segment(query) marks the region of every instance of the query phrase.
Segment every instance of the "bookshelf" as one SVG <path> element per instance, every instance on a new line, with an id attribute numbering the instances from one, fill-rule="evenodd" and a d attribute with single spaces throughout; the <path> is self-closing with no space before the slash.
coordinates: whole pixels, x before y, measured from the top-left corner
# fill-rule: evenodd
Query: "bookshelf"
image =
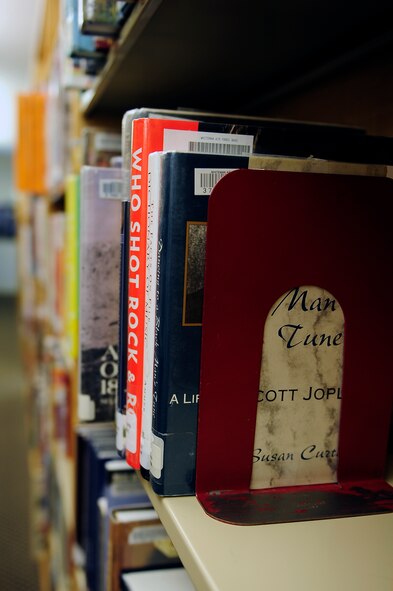
<path id="1" fill-rule="evenodd" d="M 263 114 L 281 98 L 314 85 L 318 80 L 334 76 L 341 71 L 347 76 L 354 64 L 361 64 L 369 57 L 378 62 L 391 57 L 393 34 L 390 2 L 379 0 L 371 6 L 350 1 L 344 3 L 334 0 L 323 11 L 316 13 L 307 0 L 294 3 L 282 0 L 271 5 L 252 0 L 241 3 L 203 0 L 142 0 L 133 12 L 94 87 L 84 98 L 84 114 L 88 118 L 99 113 L 122 114 L 134 105 L 167 108 L 187 107 L 203 110 L 234 113 Z M 332 116 L 339 106 L 330 104 L 330 112 Z M 300 118 L 308 117 L 305 112 L 300 112 Z"/>
<path id="2" fill-rule="evenodd" d="M 391 2 L 379 0 L 370 5 L 334 0 L 317 14 L 308 0 L 293 3 L 283 0 L 268 5 L 254 0 L 241 3 L 203 0 L 140 0 L 111 51 L 107 63 L 91 89 L 84 92 L 82 98 L 83 121 L 88 125 L 109 120 L 120 128 L 121 117 L 127 109 L 144 106 L 167 108 L 186 107 L 213 111 L 339 123 L 365 127 L 371 133 L 393 135 L 393 118 L 391 107 L 393 96 L 393 31 Z M 159 498 L 143 480 L 147 494 L 157 511 L 198 591 L 233 591 L 243 587 L 251 591 L 263 589 L 326 590 L 331 588 L 388 591 L 393 583 L 391 552 L 393 541 L 393 514 L 278 525 L 241 527 L 224 524 L 207 517 L 195 497 Z M 56 461 L 56 477 L 60 486 L 67 525 L 71 524 L 74 511 L 72 490 L 68 486 L 75 476 L 67 458 L 57 449 L 54 454 Z M 52 50 L 43 41 L 38 58 L 38 81 L 44 79 L 51 66 L 42 56 Z M 59 187 L 49 196 L 52 203 L 57 201 L 65 188 Z M 393 483 L 392 464 L 388 480 Z M 46 25 L 43 37 L 49 37 Z"/>
<path id="3" fill-rule="evenodd" d="M 207 516 L 195 497 L 158 497 L 151 489 L 150 485 L 144 481 L 145 488 L 198 591 L 236 591 L 243 588 L 249 591 L 275 590 L 310 591 L 316 589 L 323 591 L 351 589 L 389 591 L 393 583 L 393 569 L 391 559 L 391 550 L 393 542 L 393 514 L 258 526 L 236 526 L 220 522 Z M 393 462 L 391 462 L 388 481 L 393 484 Z"/>

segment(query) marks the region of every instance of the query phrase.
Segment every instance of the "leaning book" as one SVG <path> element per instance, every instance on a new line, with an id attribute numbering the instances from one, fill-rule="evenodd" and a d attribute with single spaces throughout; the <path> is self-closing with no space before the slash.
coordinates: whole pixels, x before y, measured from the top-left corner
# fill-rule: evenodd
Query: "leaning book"
<path id="1" fill-rule="evenodd" d="M 113 421 L 115 417 L 115 406 L 118 382 L 118 345 L 120 238 L 122 183 L 121 169 L 83 166 L 81 170 L 80 239 L 79 320 L 79 363 L 78 418 L 82 421 Z"/>

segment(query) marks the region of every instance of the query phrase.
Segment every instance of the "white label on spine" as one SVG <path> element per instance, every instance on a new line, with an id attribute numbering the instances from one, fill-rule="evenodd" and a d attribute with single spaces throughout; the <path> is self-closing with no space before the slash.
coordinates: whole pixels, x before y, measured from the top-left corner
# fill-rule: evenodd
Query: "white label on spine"
<path id="1" fill-rule="evenodd" d="M 136 453 L 137 446 L 136 433 L 136 415 L 133 409 L 127 409 L 126 416 L 126 449 L 131 453 Z"/>
<path id="2" fill-rule="evenodd" d="M 224 176 L 228 173 L 237 169 L 230 169 L 218 168 L 214 169 L 202 168 L 196 168 L 194 171 L 194 195 L 210 195 L 212 190 L 218 181 Z"/>
<path id="3" fill-rule="evenodd" d="M 95 402 L 91 399 L 89 395 L 85 394 L 79 394 L 78 399 L 78 416 L 79 420 L 84 421 L 95 420 Z"/>
<path id="4" fill-rule="evenodd" d="M 116 420 L 116 446 L 117 450 L 121 452 L 124 451 L 125 443 L 125 415 L 119 411 L 117 411 L 115 416 Z"/>
<path id="5" fill-rule="evenodd" d="M 151 459 L 150 470 L 152 475 L 156 478 L 161 478 L 161 472 L 163 467 L 164 447 L 164 439 L 160 438 L 153 434 L 152 433 L 151 452 Z"/>
<path id="6" fill-rule="evenodd" d="M 131 532 L 128 537 L 128 544 L 132 545 L 135 544 L 142 544 L 155 542 L 159 540 L 168 539 L 168 535 L 162 525 L 154 525 L 150 526 L 142 526 L 134 528 Z"/>
<path id="7" fill-rule="evenodd" d="M 166 129 L 164 132 L 164 140 L 163 151 L 175 150 L 179 151 L 206 154 L 230 155 L 235 156 L 249 156 L 253 151 L 253 136 L 241 134 L 199 132 L 195 131 Z"/>

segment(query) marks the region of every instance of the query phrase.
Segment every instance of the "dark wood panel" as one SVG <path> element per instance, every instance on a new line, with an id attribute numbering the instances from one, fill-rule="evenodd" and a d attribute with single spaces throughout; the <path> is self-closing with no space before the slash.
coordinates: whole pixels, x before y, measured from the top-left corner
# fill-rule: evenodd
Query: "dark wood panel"
<path id="1" fill-rule="evenodd" d="M 379 0 L 372 3 L 332 0 L 316 10 L 315 2 L 308 0 L 278 0 L 268 3 L 260 1 L 230 2 L 222 0 L 147 0 L 131 18 L 133 22 L 127 26 L 118 48 L 112 55 L 94 95 L 86 107 L 86 115 L 99 111 L 123 112 L 129 108 L 144 106 L 168 108 L 189 107 L 227 112 L 254 113 L 263 108 L 263 98 L 312 73 L 323 72 L 327 64 L 345 57 L 361 55 L 365 48 L 391 42 L 393 34 L 391 1 Z"/>

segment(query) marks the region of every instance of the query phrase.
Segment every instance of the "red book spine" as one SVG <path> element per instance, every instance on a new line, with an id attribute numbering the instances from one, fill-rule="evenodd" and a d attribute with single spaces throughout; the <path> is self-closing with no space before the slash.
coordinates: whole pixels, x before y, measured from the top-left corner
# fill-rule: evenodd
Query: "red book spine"
<path id="1" fill-rule="evenodd" d="M 129 465 L 136 469 L 140 468 L 140 439 L 139 435 L 140 429 L 142 398 L 141 393 L 143 385 L 143 325 L 144 313 L 146 241 L 146 194 L 143 190 L 144 186 L 143 180 L 147 175 L 147 146 L 144 146 L 144 126 L 134 126 L 133 135 L 131 161 L 130 206 L 129 262 L 128 269 L 128 299 L 127 312 L 128 320 L 127 343 L 127 391 L 126 414 L 126 459 Z"/>
<path id="2" fill-rule="evenodd" d="M 163 150 L 164 144 L 164 129 L 198 130 L 198 121 L 153 119 L 143 118 L 134 120 L 133 125 L 131 153 L 130 215 L 129 260 L 128 296 L 127 377 L 126 432 L 126 461 L 135 469 L 140 469 L 140 451 L 144 374 L 144 338 L 145 316 L 146 262 L 148 180 L 148 159 L 150 153 Z"/>

